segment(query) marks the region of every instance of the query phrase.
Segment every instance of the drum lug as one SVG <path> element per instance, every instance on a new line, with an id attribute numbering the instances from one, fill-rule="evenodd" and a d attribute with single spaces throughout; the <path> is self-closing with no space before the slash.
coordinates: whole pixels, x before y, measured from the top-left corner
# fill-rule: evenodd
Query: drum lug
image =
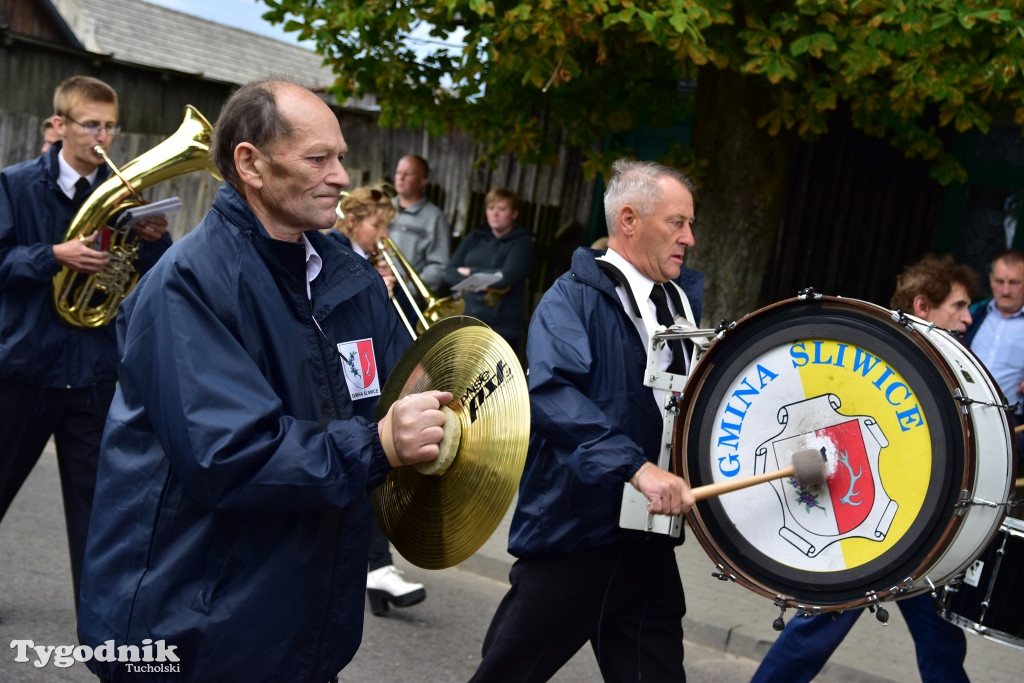
<path id="1" fill-rule="evenodd" d="M 967 508 L 973 505 L 983 506 L 993 508 L 997 508 L 1003 506 L 1012 506 L 1012 501 L 1000 503 L 979 498 L 971 498 L 970 490 L 962 489 L 960 497 L 960 501 L 954 507 L 954 514 L 962 517 L 966 512 Z"/>
<path id="2" fill-rule="evenodd" d="M 984 406 L 997 408 L 1011 414 L 1016 414 L 1020 401 L 1011 405 L 1005 402 L 999 403 L 991 401 L 981 401 L 967 397 L 958 387 L 954 392 L 954 399 L 961 403 L 961 412 L 966 415 L 969 411 L 968 406 L 975 404 Z"/>
<path id="3" fill-rule="evenodd" d="M 736 582 L 736 576 L 733 574 L 727 572 L 725 567 L 720 564 L 716 564 L 716 568 L 720 571 L 712 572 L 711 575 L 721 581 L 729 581 Z"/>
<path id="4" fill-rule="evenodd" d="M 890 589 L 890 592 L 895 596 L 901 596 L 914 588 L 914 580 L 910 577 L 906 577 Z"/>
<path id="5" fill-rule="evenodd" d="M 967 508 L 971 505 L 970 498 L 970 491 L 966 489 L 962 489 L 960 496 L 960 500 L 956 505 L 954 511 L 958 517 L 962 517 L 967 513 Z"/>
<path id="6" fill-rule="evenodd" d="M 915 331 L 915 325 L 902 310 L 891 311 L 891 319 L 895 322 L 911 331 Z M 934 328 L 933 323 L 929 328 Z"/>
<path id="7" fill-rule="evenodd" d="M 823 296 L 819 293 L 817 293 L 813 287 L 808 287 L 798 291 L 797 298 L 801 300 L 808 299 L 819 299 Z"/>
<path id="8" fill-rule="evenodd" d="M 872 592 L 865 594 L 868 601 L 867 607 L 869 611 L 875 614 L 877 620 L 884 625 L 887 625 L 889 617 L 888 611 L 882 606 L 876 592 Z M 908 583 L 912 585 L 912 579 L 906 578 L 896 587 L 889 591 L 895 595 L 908 589 L 901 587 Z"/>

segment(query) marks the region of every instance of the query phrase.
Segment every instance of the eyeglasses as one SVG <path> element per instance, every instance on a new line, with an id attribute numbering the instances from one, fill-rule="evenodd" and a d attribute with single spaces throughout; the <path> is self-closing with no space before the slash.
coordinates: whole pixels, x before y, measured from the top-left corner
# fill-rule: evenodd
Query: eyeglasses
<path id="1" fill-rule="evenodd" d="M 92 122 L 82 123 L 77 121 L 66 115 L 62 117 L 81 127 L 84 131 L 90 135 L 97 135 L 101 129 L 109 135 L 114 135 L 120 131 L 120 126 L 116 124 L 101 124 L 97 122 Z"/>
<path id="2" fill-rule="evenodd" d="M 384 197 L 384 193 L 377 189 L 371 189 L 370 192 L 371 201 L 376 202 L 380 202 Z"/>

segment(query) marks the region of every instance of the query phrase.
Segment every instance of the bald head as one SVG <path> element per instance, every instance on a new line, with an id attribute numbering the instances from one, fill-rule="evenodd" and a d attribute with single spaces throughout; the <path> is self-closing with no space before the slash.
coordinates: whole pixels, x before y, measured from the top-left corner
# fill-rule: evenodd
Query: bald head
<path id="1" fill-rule="evenodd" d="M 215 160 L 225 179 L 237 189 L 272 237 L 287 241 L 297 241 L 303 232 L 332 228 L 336 217 L 335 211 L 341 190 L 348 184 L 349 180 L 341 162 L 347 149 L 336 115 L 320 98 L 306 88 L 283 81 L 263 81 L 244 86 L 229 99 L 222 110 L 215 132 L 214 149 Z"/>
<path id="2" fill-rule="evenodd" d="M 215 127 L 211 149 L 211 157 L 225 181 L 241 190 L 234 160 L 235 150 L 239 143 L 247 142 L 257 147 L 261 147 L 292 134 L 294 122 L 303 120 L 302 116 L 310 110 L 329 113 L 330 109 L 313 93 L 305 88 L 289 82 L 269 79 L 254 82 L 244 85 L 231 95 L 222 108 Z"/>

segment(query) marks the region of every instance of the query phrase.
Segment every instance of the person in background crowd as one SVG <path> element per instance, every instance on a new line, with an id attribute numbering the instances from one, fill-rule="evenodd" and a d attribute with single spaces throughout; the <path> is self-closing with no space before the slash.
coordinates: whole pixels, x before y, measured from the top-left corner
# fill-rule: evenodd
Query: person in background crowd
<path id="1" fill-rule="evenodd" d="M 92 328 L 70 326 L 57 315 L 53 302 L 52 280 L 63 267 L 76 273 L 97 273 L 105 269 L 111 256 L 96 242 L 100 229 L 83 238 L 64 239 L 72 220 L 87 198 L 112 173 L 94 147 L 107 148 L 118 131 L 118 95 L 106 82 L 87 76 L 73 76 L 60 83 L 54 91 L 54 115 L 48 121 L 60 139 L 39 157 L 0 171 L 0 323 L 4 330 L 0 337 L 0 440 L 0 516 L 1 520 L 52 436 L 56 444 L 76 604 L 95 481 L 100 439 L 115 384 L 118 353 L 113 324 Z M 142 239 L 136 268 L 144 273 L 170 245 L 165 218 L 151 218 L 135 223 L 133 228 Z"/>
<path id="2" fill-rule="evenodd" d="M 949 255 L 941 258 L 930 255 L 904 269 L 899 276 L 890 306 L 956 333 L 963 333 L 973 321 L 968 306 L 977 289 L 975 272 L 967 265 L 956 264 Z M 808 617 L 799 615 L 791 619 L 763 659 L 751 683 L 801 683 L 814 679 L 863 613 L 864 607 Z M 925 683 L 951 683 L 969 681 L 963 666 L 966 656 L 966 637 L 961 629 L 938 615 L 931 595 L 927 593 L 896 601 L 913 638 L 920 676 Z"/>
<path id="3" fill-rule="evenodd" d="M 448 222 L 442 210 L 427 199 L 425 193 L 429 176 L 429 164 L 420 156 L 408 155 L 401 158 L 397 164 L 394 185 L 397 194 L 393 200 L 397 213 L 389 228 L 389 236 L 422 281 L 432 292 L 438 293 L 443 283 L 444 269 L 450 254 L 450 230 Z"/>
<path id="4" fill-rule="evenodd" d="M 589 640 L 605 681 L 683 682 L 683 617 L 685 610 L 684 592 L 674 552 L 680 538 L 619 527 L 624 484 L 628 482 L 646 497 L 652 514 L 679 515 L 693 507 L 694 498 L 684 479 L 657 466 L 664 416 L 652 389 L 643 385 L 649 336 L 657 328 L 656 311 L 669 305 L 667 314 L 699 320 L 703 277 L 682 265 L 687 248 L 693 247 L 694 183 L 681 172 L 655 163 L 620 160 L 615 163 L 603 198 L 610 242 L 605 254 L 581 247 L 574 253 L 571 267 L 544 295 L 531 320 L 526 348 L 533 432 L 509 536 L 509 552 L 517 558 L 510 572 L 511 587 L 499 606 L 484 639 L 481 663 L 472 681 L 547 681 Z M 658 362 L 662 369 L 683 361 L 666 346 Z"/>
<path id="5" fill-rule="evenodd" d="M 367 259 L 373 257 L 380 243 L 387 235 L 387 226 L 395 214 L 395 210 L 389 198 L 378 189 L 364 187 L 355 189 L 342 199 L 340 206 L 342 216 L 333 230 L 327 233 L 329 237 Z M 367 596 L 374 616 L 382 616 L 389 611 L 389 604 L 398 607 L 405 607 L 417 604 L 425 599 L 426 595 L 423 584 L 405 581 L 402 570 L 395 567 L 388 540 L 375 518 L 372 523 L 367 582 Z M 385 281 L 391 296 L 396 278 L 384 259 L 377 255 L 374 265 Z"/>
<path id="6" fill-rule="evenodd" d="M 525 283 L 531 271 L 534 253 L 532 234 L 528 228 L 516 224 L 519 210 L 519 198 L 513 191 L 498 187 L 485 195 L 486 223 L 462 239 L 445 268 L 445 282 L 452 287 L 473 274 L 497 274 L 501 277 L 484 288 L 462 294 L 465 304 L 465 314 L 481 320 L 501 335 L 513 349 L 517 347 L 526 312 Z"/>
<path id="7" fill-rule="evenodd" d="M 1024 424 L 1024 253 L 1010 248 L 993 257 L 989 274 L 992 297 L 972 307 L 973 322 L 965 334 L 965 342 L 991 373 L 1007 401 L 1015 408 L 1011 414 L 1016 428 Z M 1024 459 L 1024 432 L 1016 432 L 1018 457 Z"/>
<path id="8" fill-rule="evenodd" d="M 948 255 L 941 257 L 927 255 L 919 261 L 905 268 L 897 278 L 896 288 L 890 301 L 890 308 L 910 313 L 953 333 L 963 334 L 971 324 L 970 301 L 977 291 L 977 276 L 970 266 L 958 264 Z"/>
<path id="9" fill-rule="evenodd" d="M 377 254 L 379 243 L 388 236 L 387 229 L 396 212 L 389 198 L 378 189 L 363 187 L 354 190 L 342 199 L 339 205 L 340 215 L 333 229 L 325 233 L 329 239 L 352 250 L 367 259 L 374 257 L 374 266 L 383 278 L 388 289 L 389 295 L 393 295 L 396 278 L 384 259 Z"/>
<path id="10" fill-rule="evenodd" d="M 244 85 L 227 100 L 216 123 L 211 155 L 224 181 L 207 216 L 154 267 L 122 305 L 117 324 L 120 346 L 119 383 L 107 422 L 85 564 L 78 628 L 81 643 L 95 649 L 107 642 L 138 647 L 150 642 L 174 646 L 178 670 L 165 676 L 139 672 L 128 662 L 90 660 L 87 665 L 104 680 L 331 681 L 351 659 L 361 639 L 371 514 L 369 496 L 392 468 L 436 459 L 450 393 L 435 391 L 412 394 L 392 404 L 379 422 L 373 419 L 382 387 L 408 343 L 381 278 L 364 258 L 334 245 L 318 231 L 333 227 L 340 191 L 350 181 L 342 163 L 347 147 L 335 113 L 310 89 L 273 79 Z"/>
<path id="11" fill-rule="evenodd" d="M 43 139 L 43 143 L 40 150 L 40 154 L 45 154 L 53 144 L 60 140 L 60 136 L 57 132 L 53 124 L 53 118 L 50 117 L 43 120 L 40 126 L 40 132 Z"/>

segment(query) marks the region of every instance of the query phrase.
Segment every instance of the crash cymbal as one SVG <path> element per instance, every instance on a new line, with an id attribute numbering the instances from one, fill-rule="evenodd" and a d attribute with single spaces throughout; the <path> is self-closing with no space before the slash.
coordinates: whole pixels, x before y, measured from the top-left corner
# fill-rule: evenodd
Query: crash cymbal
<path id="1" fill-rule="evenodd" d="M 399 360 L 383 388 L 377 410 L 378 419 L 384 415 L 393 402 L 409 394 L 432 390 L 451 391 L 454 397 L 447 412 L 446 439 L 453 443 L 451 461 L 444 465 L 427 464 L 395 468 L 372 496 L 373 510 L 382 529 L 397 550 L 405 559 L 422 568 L 441 569 L 460 563 L 479 549 L 499 525 L 514 498 L 523 469 L 529 437 L 530 409 L 525 375 L 513 350 L 498 334 L 473 317 L 457 316 L 439 321 L 426 330 Z"/>

